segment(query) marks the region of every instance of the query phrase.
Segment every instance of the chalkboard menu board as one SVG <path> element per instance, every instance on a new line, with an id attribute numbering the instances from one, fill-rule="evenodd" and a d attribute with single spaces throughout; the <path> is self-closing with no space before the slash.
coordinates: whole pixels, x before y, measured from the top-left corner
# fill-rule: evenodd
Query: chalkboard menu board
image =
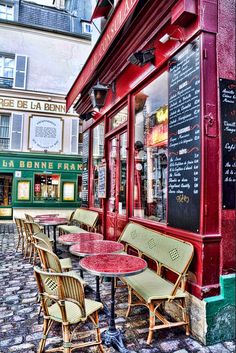
<path id="1" fill-rule="evenodd" d="M 195 232 L 199 232 L 200 213 L 200 43 L 198 38 L 192 42 L 169 61 L 169 124 L 168 137 L 169 141 L 168 148 L 168 223 L 171 226 Z"/>
<path id="2" fill-rule="evenodd" d="M 89 153 L 89 131 L 86 131 L 83 135 L 83 150 L 82 148 L 83 154 L 83 162 L 82 181 L 82 197 L 81 195 L 82 203 L 82 207 L 88 207 L 88 180 L 89 176 L 88 173 Z"/>
<path id="3" fill-rule="evenodd" d="M 221 105 L 222 147 L 222 176 L 223 206 L 224 209 L 235 209 L 236 203 L 236 81 L 224 79 L 220 79 L 220 99 Z"/>

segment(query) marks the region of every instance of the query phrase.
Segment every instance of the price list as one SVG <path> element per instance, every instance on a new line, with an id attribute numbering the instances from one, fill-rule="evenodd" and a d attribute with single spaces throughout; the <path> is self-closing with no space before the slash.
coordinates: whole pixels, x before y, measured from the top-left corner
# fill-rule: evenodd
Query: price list
<path id="1" fill-rule="evenodd" d="M 89 131 L 86 131 L 83 135 L 83 150 L 82 148 L 83 154 L 83 162 L 82 181 L 82 197 L 81 195 L 82 203 L 82 207 L 88 207 L 88 168 L 89 150 Z"/>
<path id="2" fill-rule="evenodd" d="M 169 122 L 168 139 L 169 139 L 168 150 L 168 224 L 175 227 L 195 232 L 199 232 L 200 211 L 200 44 L 198 38 L 188 45 L 169 62 Z"/>
<path id="3" fill-rule="evenodd" d="M 236 205 L 236 81 L 224 79 L 220 79 L 220 91 L 221 113 L 222 149 L 222 188 L 223 196 L 222 194 L 223 208 L 226 209 L 235 209 Z"/>

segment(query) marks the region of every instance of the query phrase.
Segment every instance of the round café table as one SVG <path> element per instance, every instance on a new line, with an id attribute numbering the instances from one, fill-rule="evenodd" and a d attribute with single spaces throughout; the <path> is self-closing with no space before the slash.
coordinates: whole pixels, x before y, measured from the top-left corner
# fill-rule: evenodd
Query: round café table
<path id="1" fill-rule="evenodd" d="M 107 329 L 102 335 L 103 340 L 105 345 L 112 346 L 120 352 L 123 353 L 129 353 L 124 344 L 123 339 L 123 334 L 120 330 L 116 328 L 115 323 L 115 292 L 114 277 L 123 277 L 130 276 L 138 274 L 142 272 L 146 269 L 147 265 L 146 261 L 144 259 L 134 256 L 123 254 L 116 254 L 101 254 L 88 256 L 83 258 L 80 262 L 80 266 L 85 270 L 97 276 L 102 276 L 111 277 L 111 312 L 108 331 Z"/>
<path id="2" fill-rule="evenodd" d="M 81 233 L 74 233 L 64 234 L 59 237 L 58 237 L 57 241 L 62 244 L 65 245 L 71 245 L 79 242 L 90 241 L 101 240 L 103 239 L 103 235 L 99 233 L 88 232 L 85 232 Z"/>
<path id="3" fill-rule="evenodd" d="M 124 249 L 124 245 L 115 241 L 101 240 L 91 240 L 89 241 L 85 241 L 77 243 L 71 246 L 69 250 L 71 254 L 76 255 L 74 256 L 84 257 L 89 255 L 100 254 L 106 254 L 120 252 Z M 101 302 L 99 283 L 99 277 L 100 276 L 96 275 L 96 295 L 95 300 Z M 107 313 L 108 311 L 106 307 L 104 311 Z"/>
<path id="4" fill-rule="evenodd" d="M 48 234 L 49 232 L 49 228 L 52 227 L 53 229 L 53 233 L 54 247 L 54 251 L 56 255 L 58 253 L 56 243 L 56 227 L 59 225 L 63 225 L 68 223 L 68 219 L 67 218 L 51 217 L 53 218 L 40 219 L 39 222 L 43 226 L 48 228 Z"/>

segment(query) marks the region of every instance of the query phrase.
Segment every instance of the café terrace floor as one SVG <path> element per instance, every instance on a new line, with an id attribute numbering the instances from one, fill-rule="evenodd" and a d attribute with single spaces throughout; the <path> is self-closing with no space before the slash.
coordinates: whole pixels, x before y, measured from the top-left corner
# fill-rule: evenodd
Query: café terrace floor
<path id="1" fill-rule="evenodd" d="M 36 352 L 42 333 L 42 315 L 38 323 L 38 315 L 39 305 L 37 302 L 37 292 L 35 280 L 33 274 L 33 265 L 23 258 L 21 253 L 15 251 L 17 237 L 15 228 L 13 224 L 0 224 L 0 353 L 20 352 L 29 353 Z M 192 337 L 185 336 L 184 332 L 181 328 L 160 330 L 154 334 L 154 339 L 151 346 L 147 346 L 146 342 L 148 327 L 148 314 L 146 309 L 141 307 L 133 309 L 129 318 L 125 319 L 125 315 L 127 304 L 127 291 L 124 287 L 116 290 L 116 326 L 125 330 L 126 344 L 131 353 L 168 353 L 172 352 L 179 353 L 195 352 L 208 353 L 224 353 L 235 352 L 235 343 L 231 341 L 216 344 L 211 346 L 205 347 Z M 55 347 L 60 345 L 61 339 L 59 326 L 54 326 L 53 330 L 49 336 L 46 348 L 52 345 Z M 110 301 L 110 282 L 103 282 L 101 285 L 101 295 L 104 302 L 109 305 Z M 86 339 L 89 335 L 90 326 L 84 324 L 79 332 L 80 339 Z M 106 316 L 100 314 L 100 323 L 101 331 L 103 331 L 108 327 Z M 95 282 L 94 277 L 85 272 L 85 279 L 93 289 L 95 286 Z M 88 349 L 75 350 L 74 352 L 98 352 L 98 348 L 86 348 Z M 78 258 L 71 255 L 74 269 L 78 268 Z M 68 252 L 66 247 L 58 246 L 63 252 L 61 257 L 68 257 Z M 106 352 L 112 353 L 117 352 L 112 348 L 108 348 L 104 346 Z M 86 295 L 87 297 L 94 298 L 94 292 L 90 290 Z"/>

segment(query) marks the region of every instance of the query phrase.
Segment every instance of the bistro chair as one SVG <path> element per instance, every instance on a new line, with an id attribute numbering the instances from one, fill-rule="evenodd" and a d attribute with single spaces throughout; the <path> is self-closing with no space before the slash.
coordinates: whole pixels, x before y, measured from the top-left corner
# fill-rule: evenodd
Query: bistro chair
<path id="1" fill-rule="evenodd" d="M 47 270 L 52 270 L 55 272 L 61 272 L 68 271 L 72 270 L 72 266 L 71 259 L 69 258 L 59 259 L 55 253 L 53 252 L 52 243 L 47 236 L 43 233 L 38 233 L 33 235 L 33 237 L 34 245 L 38 254 L 43 268 Z M 52 257 L 59 260 L 58 260 L 55 260 L 55 266 L 53 260 L 50 261 L 51 257 Z M 50 256 L 52 252 L 53 256 Z M 52 268 L 50 268 L 50 265 L 52 265 Z M 58 262 L 61 264 L 57 265 Z M 50 258 L 47 260 L 48 256 Z M 49 254 L 47 252 L 48 250 Z"/>
<path id="2" fill-rule="evenodd" d="M 41 305 L 44 313 L 43 336 L 39 344 L 38 353 L 53 351 L 61 351 L 65 353 L 71 353 L 74 349 L 92 346 L 99 346 L 100 352 L 105 353 L 102 344 L 99 325 L 98 310 L 104 306 L 99 302 L 94 301 L 85 298 L 83 285 L 77 277 L 68 274 L 44 272 L 37 267 L 34 267 L 34 272 L 41 300 Z M 84 342 L 72 343 L 73 336 L 79 325 L 84 323 L 89 319 L 94 326 L 95 334 L 95 340 Z M 45 350 L 46 339 L 54 321 L 62 325 L 63 346 L 57 348 Z M 71 325 L 76 325 L 76 327 L 71 330 Z"/>
<path id="3" fill-rule="evenodd" d="M 24 236 L 22 232 L 22 228 L 20 218 L 18 218 L 14 217 L 14 219 L 17 231 L 18 236 L 18 240 L 16 248 L 16 250 L 17 252 L 20 245 L 21 243 L 21 251 L 23 254 L 24 250 Z"/>
<path id="4" fill-rule="evenodd" d="M 24 221 L 24 225 L 26 237 L 27 243 L 27 254 L 29 250 L 29 260 L 30 262 L 33 254 L 33 263 L 35 264 L 36 255 L 36 251 L 33 240 L 33 231 L 31 222 Z"/>
<path id="5" fill-rule="evenodd" d="M 25 219 L 29 222 L 34 222 L 34 218 L 30 215 L 29 214 L 25 214 Z"/>

